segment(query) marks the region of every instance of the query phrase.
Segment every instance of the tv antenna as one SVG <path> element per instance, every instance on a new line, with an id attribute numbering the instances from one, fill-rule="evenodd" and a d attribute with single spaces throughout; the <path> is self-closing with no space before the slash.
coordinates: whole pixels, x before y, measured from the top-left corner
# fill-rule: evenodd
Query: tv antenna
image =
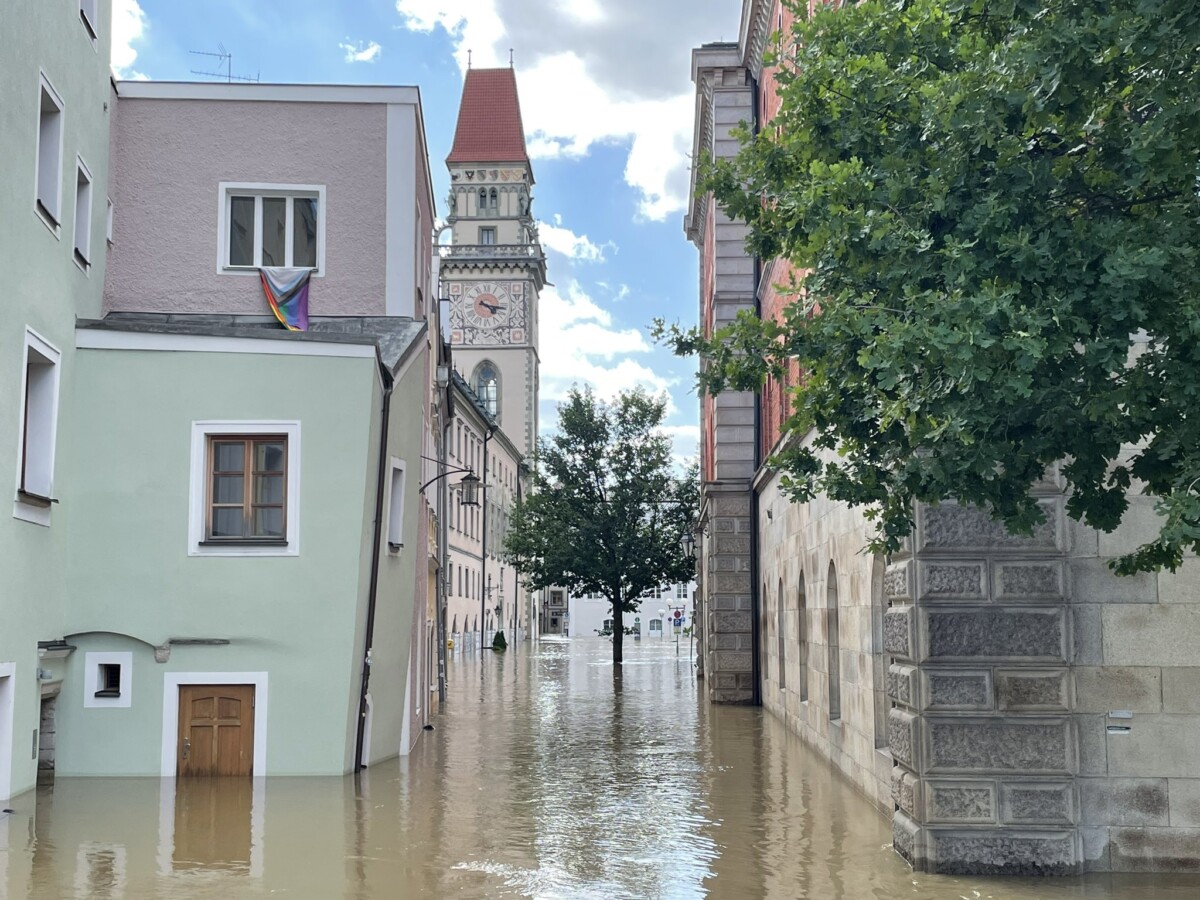
<path id="1" fill-rule="evenodd" d="M 224 67 L 225 71 L 211 71 L 191 70 L 191 74 L 219 78 L 223 78 L 228 82 L 238 81 L 256 83 L 260 81 L 259 73 L 254 76 L 234 75 L 232 71 L 232 54 L 226 49 L 222 43 L 217 43 L 218 52 L 204 51 L 189 51 L 191 54 L 217 58 Z"/>

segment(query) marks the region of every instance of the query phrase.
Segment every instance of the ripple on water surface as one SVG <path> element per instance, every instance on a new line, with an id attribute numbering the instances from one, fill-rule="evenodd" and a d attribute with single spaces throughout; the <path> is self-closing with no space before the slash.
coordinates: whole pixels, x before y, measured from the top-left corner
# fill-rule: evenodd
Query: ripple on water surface
<path id="1" fill-rule="evenodd" d="M 619 898 L 814 898 L 931 898 L 935 900 L 1200 899 L 1200 878 L 1117 876 L 1033 880 L 956 878 L 916 875 L 891 851 L 889 821 L 820 758 L 761 709 L 709 707 L 699 696 L 690 659 L 669 641 L 628 642 L 621 678 L 615 681 L 608 642 L 584 637 L 516 648 L 505 654 L 460 653 L 450 662 L 448 704 L 409 758 L 380 764 L 356 778 L 279 778 L 182 784 L 154 779 L 68 779 L 10 802 L 16 812 L 0 816 L 0 898 L 299 898 L 522 897 L 615 900 Z"/>

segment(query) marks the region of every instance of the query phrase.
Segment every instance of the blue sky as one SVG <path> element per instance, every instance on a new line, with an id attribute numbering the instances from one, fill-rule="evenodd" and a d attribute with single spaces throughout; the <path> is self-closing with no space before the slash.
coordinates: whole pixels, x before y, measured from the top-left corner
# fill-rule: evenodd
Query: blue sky
<path id="1" fill-rule="evenodd" d="M 550 281 L 541 308 L 542 422 L 553 424 L 555 405 L 572 383 L 587 381 L 603 395 L 638 385 L 671 394 L 670 424 L 679 457 L 695 454 L 697 407 L 691 361 L 677 359 L 651 343 L 646 328 L 654 315 L 694 322 L 697 293 L 697 253 L 682 234 L 694 104 L 689 65 L 691 48 L 707 41 L 737 39 L 739 0 L 227 0 L 113 0 L 113 65 L 120 77 L 162 80 L 208 80 L 190 70 L 215 70 L 221 62 L 189 51 L 214 51 L 222 44 L 232 55 L 233 73 L 272 82 L 417 84 L 420 88 L 440 216 L 449 184 L 444 162 L 451 143 L 468 51 L 475 66 L 506 65 L 513 49 L 527 135 L 536 178 L 534 209 L 548 257 Z"/>

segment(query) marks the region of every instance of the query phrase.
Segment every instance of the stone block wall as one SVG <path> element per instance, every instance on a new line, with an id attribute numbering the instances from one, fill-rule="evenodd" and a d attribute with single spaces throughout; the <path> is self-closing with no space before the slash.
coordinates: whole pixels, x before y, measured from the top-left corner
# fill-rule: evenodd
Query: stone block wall
<path id="1" fill-rule="evenodd" d="M 751 554 L 752 502 L 749 490 L 738 485 L 711 485 L 705 485 L 702 498 L 703 520 L 706 530 L 701 546 L 702 574 L 698 582 L 699 610 L 703 635 L 703 672 L 710 702 L 744 704 L 753 702 L 755 695 L 753 658 L 754 630 L 751 578 Z"/>
<path id="2" fill-rule="evenodd" d="M 796 505 L 781 494 L 774 476 L 759 484 L 759 588 L 761 593 L 760 640 L 762 664 L 761 691 L 763 705 L 786 722 L 788 728 L 824 754 L 867 796 L 890 815 L 892 809 L 891 778 L 893 763 L 887 744 L 889 729 L 883 606 L 884 560 L 862 552 L 870 526 L 857 511 L 823 499 Z M 839 715 L 832 717 L 830 705 L 831 616 L 830 597 L 836 596 Z M 831 563 L 835 583 L 830 582 Z"/>

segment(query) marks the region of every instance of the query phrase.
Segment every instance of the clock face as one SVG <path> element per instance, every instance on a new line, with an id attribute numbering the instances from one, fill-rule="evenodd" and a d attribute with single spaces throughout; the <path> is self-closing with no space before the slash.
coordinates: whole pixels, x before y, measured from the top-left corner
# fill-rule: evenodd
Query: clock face
<path id="1" fill-rule="evenodd" d="M 463 309 L 465 322 L 478 328 L 491 329 L 507 325 L 512 312 L 512 299 L 505 285 L 491 282 L 479 282 L 465 287 L 463 294 L 464 304 Z"/>

